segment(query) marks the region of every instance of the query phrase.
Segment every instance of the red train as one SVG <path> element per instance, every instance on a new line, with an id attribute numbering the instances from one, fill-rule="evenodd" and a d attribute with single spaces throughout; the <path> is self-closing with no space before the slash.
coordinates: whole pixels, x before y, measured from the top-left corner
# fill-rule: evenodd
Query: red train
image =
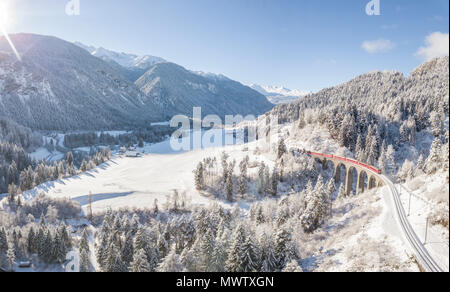
<path id="1" fill-rule="evenodd" d="M 312 155 L 325 157 L 331 159 L 336 159 L 354 164 L 355 164 L 362 167 L 367 169 L 377 174 L 382 174 L 382 170 L 379 169 L 367 164 L 365 164 L 355 160 L 347 158 L 345 158 L 333 155 L 320 153 L 310 152 L 312 151 L 306 151 L 307 154 Z"/>

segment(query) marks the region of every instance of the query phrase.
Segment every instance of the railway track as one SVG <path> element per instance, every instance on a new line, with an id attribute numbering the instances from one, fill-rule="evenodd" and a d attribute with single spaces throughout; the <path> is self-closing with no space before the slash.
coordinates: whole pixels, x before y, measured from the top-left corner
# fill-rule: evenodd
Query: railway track
<path id="1" fill-rule="evenodd" d="M 408 219 L 400 199 L 399 194 L 395 186 L 389 178 L 384 175 L 380 175 L 380 176 L 389 188 L 391 192 L 395 207 L 396 211 L 397 218 L 400 226 L 406 239 L 410 245 L 415 255 L 417 260 L 424 270 L 428 272 L 445 272 L 434 260 L 429 253 L 413 229 Z"/>
<path id="2" fill-rule="evenodd" d="M 425 271 L 430 272 L 445 272 L 436 262 L 428 252 L 423 243 L 422 243 L 412 227 L 409 221 L 400 199 L 399 193 L 394 184 L 387 176 L 383 175 L 381 170 L 374 167 L 355 160 L 327 154 L 318 153 L 307 151 L 308 155 L 313 155 L 330 159 L 336 159 L 360 166 L 370 171 L 381 179 L 390 190 L 394 204 L 397 219 L 404 236 L 415 255 L 418 262 Z"/>

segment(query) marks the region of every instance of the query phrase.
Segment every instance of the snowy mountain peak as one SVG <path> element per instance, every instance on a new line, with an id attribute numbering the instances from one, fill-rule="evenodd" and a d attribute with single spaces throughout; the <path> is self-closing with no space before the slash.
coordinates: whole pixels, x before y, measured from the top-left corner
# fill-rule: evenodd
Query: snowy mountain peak
<path id="1" fill-rule="evenodd" d="M 293 97 L 294 96 L 301 97 L 306 95 L 310 93 L 309 91 L 299 90 L 292 90 L 287 88 L 283 86 L 263 86 L 255 84 L 251 84 L 250 87 L 255 90 L 267 96 L 289 96 Z"/>
<path id="2" fill-rule="evenodd" d="M 266 96 L 273 104 L 277 104 L 288 103 L 307 95 L 312 92 L 307 91 L 297 90 L 292 90 L 287 88 L 283 86 L 263 86 L 256 84 L 251 84 L 249 87 L 253 89 Z"/>
<path id="3" fill-rule="evenodd" d="M 76 45 L 88 51 L 92 55 L 102 59 L 106 61 L 113 61 L 123 67 L 128 68 L 133 68 L 148 69 L 152 66 L 158 63 L 166 62 L 165 60 L 159 57 L 148 55 L 139 56 L 134 54 L 129 54 L 121 52 L 117 52 L 106 49 L 102 47 L 96 48 L 92 46 L 88 46 L 83 44 L 79 42 L 75 42 L 75 46 Z"/>

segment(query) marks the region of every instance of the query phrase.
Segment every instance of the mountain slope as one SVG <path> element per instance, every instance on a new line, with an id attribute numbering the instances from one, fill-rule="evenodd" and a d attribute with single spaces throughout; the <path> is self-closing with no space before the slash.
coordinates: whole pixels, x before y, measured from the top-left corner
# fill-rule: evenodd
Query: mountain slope
<path id="1" fill-rule="evenodd" d="M 422 121 L 440 104 L 442 108 L 448 109 L 449 85 L 449 56 L 423 63 L 407 77 L 398 72 L 373 72 L 361 75 L 343 84 L 322 90 L 292 103 L 279 105 L 271 113 L 278 115 L 281 121 L 292 121 L 297 120 L 300 114 L 306 109 L 321 109 L 335 106 L 342 114 L 342 106 L 350 106 L 357 109 L 369 111 L 376 115 L 378 119 L 386 119 L 395 122 L 399 122 L 411 113 L 415 112 L 417 124 Z"/>
<path id="2" fill-rule="evenodd" d="M 191 116 L 193 107 L 201 106 L 203 115 L 212 114 L 217 114 L 222 116 L 230 114 L 255 115 L 261 114 L 271 109 L 273 106 L 265 97 L 254 90 L 237 82 L 220 75 L 215 75 L 200 73 L 194 73 L 178 65 L 171 63 L 158 63 L 137 80 L 135 83 L 142 91 L 161 106 L 164 115 L 185 114 Z"/>
<path id="3" fill-rule="evenodd" d="M 115 52 L 101 47 L 100 48 L 96 48 L 92 46 L 87 46 L 79 42 L 75 42 L 75 46 L 76 45 L 88 51 L 92 55 L 102 59 L 107 62 L 122 73 L 126 78 L 132 82 L 134 82 L 140 77 L 154 65 L 158 63 L 167 62 L 162 58 L 149 55 L 140 56 L 132 54 L 122 53 Z"/>
<path id="4" fill-rule="evenodd" d="M 22 57 L 23 62 L 18 62 L 4 37 L 0 38 L 0 115 L 11 119 L 21 124 L 34 129 L 47 130 L 101 129 L 128 127 L 138 125 L 143 125 L 148 121 L 156 121 L 162 119 L 155 104 L 143 94 L 119 72 L 102 60 L 93 56 L 83 49 L 68 42 L 52 37 L 28 34 L 11 35 L 12 40 Z"/>

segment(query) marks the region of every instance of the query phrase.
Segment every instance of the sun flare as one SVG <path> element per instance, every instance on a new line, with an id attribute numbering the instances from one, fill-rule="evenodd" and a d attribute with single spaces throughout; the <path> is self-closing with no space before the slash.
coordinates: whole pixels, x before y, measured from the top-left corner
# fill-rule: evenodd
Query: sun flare
<path id="1" fill-rule="evenodd" d="M 21 57 L 14 44 L 10 38 L 7 30 L 10 23 L 9 12 L 7 2 L 2 0 L 2 2 L 0 2 L 0 35 L 3 35 L 9 44 L 13 52 L 19 61 L 21 61 Z"/>
<path id="2" fill-rule="evenodd" d="M 1 31 L 5 31 L 10 23 L 10 20 L 8 11 L 8 7 L 7 2 L 3 1 L 1 2 L 0 3 L 0 29 Z"/>

